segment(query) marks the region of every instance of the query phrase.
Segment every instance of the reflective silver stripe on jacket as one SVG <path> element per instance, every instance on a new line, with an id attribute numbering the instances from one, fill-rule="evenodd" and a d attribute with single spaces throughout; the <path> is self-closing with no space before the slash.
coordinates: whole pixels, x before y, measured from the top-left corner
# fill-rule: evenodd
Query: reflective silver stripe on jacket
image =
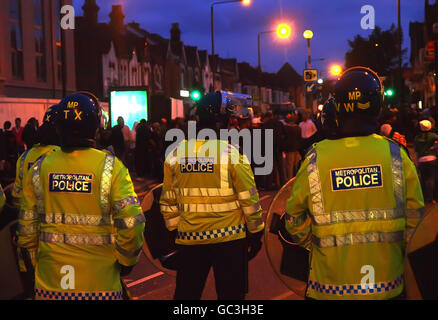
<path id="1" fill-rule="evenodd" d="M 233 202 L 229 202 L 218 204 L 203 204 L 191 203 L 189 204 L 185 203 L 181 203 L 177 204 L 177 207 L 179 211 L 195 213 L 193 212 L 222 212 L 231 211 L 239 208 L 240 206 L 238 202 L 236 201 L 231 201 Z"/>
<path id="2" fill-rule="evenodd" d="M 140 203 L 137 197 L 135 196 L 131 196 L 124 199 L 115 202 L 113 206 L 115 211 L 119 211 L 126 207 L 130 206 L 131 205 L 135 205 L 135 204 L 139 205 Z"/>
<path id="3" fill-rule="evenodd" d="M 331 213 L 318 216 L 312 216 L 312 219 L 315 224 L 320 225 L 340 223 L 361 221 L 382 220 L 387 220 L 401 218 L 405 216 L 405 213 L 403 209 L 399 209 L 375 209 L 357 210 L 335 211 Z"/>
<path id="4" fill-rule="evenodd" d="M 114 219 L 114 226 L 119 229 L 127 229 L 132 228 L 137 225 L 146 221 L 144 216 L 143 213 L 141 213 L 133 217 L 130 217 L 118 219 Z"/>
<path id="5" fill-rule="evenodd" d="M 40 172 L 42 163 L 46 156 L 42 156 L 33 167 L 32 178 L 32 182 L 36 199 L 37 212 L 40 213 L 44 213 L 45 211 L 44 200 L 44 196 L 43 189 L 41 183 Z"/>
<path id="6" fill-rule="evenodd" d="M 35 234 L 39 232 L 39 224 L 35 224 L 27 225 L 18 224 L 18 233 L 23 236 L 25 236 Z"/>
<path id="7" fill-rule="evenodd" d="M 140 252 L 142 248 L 140 247 L 139 249 L 132 251 L 128 251 L 122 248 L 116 243 L 115 242 L 115 247 L 118 252 L 124 256 L 128 258 L 133 258 L 137 257 Z"/>
<path id="8" fill-rule="evenodd" d="M 179 213 L 178 212 L 178 207 L 175 205 L 161 204 L 160 207 L 161 212 Z"/>
<path id="9" fill-rule="evenodd" d="M 47 213 L 45 214 L 40 214 L 39 217 L 40 222 L 46 224 L 57 224 L 78 225 L 91 226 L 95 226 L 112 225 L 110 216 L 91 215 L 77 214 L 57 213 Z"/>
<path id="10" fill-rule="evenodd" d="M 394 193 L 396 204 L 396 209 L 404 210 L 405 208 L 404 194 L 403 179 L 403 174 L 402 161 L 400 147 L 394 143 L 389 142 L 390 150 L 392 161 L 392 176 Z"/>
<path id="11" fill-rule="evenodd" d="M 226 188 L 222 189 L 220 188 L 175 188 L 175 193 L 180 196 L 185 197 L 193 196 L 196 197 L 209 197 L 226 196 L 230 196 L 235 195 L 235 191 L 231 188 Z"/>
<path id="12" fill-rule="evenodd" d="M 312 203 L 312 211 L 313 215 L 318 216 L 324 214 L 324 208 L 319 171 L 317 165 L 317 155 L 316 151 L 313 147 L 307 155 L 309 162 L 307 166 L 310 191 Z"/>
<path id="13" fill-rule="evenodd" d="M 174 190 L 171 190 L 167 191 L 162 191 L 162 195 L 163 199 L 170 200 L 176 200 L 176 192 Z"/>
<path id="14" fill-rule="evenodd" d="M 404 231 L 398 231 L 396 232 L 381 232 L 359 233 L 355 233 L 340 235 L 329 236 L 320 238 L 314 235 L 312 237 L 313 243 L 317 246 L 321 248 L 338 247 L 342 246 L 362 244 L 371 243 L 389 243 L 394 242 L 403 241 L 404 237 Z"/>
<path id="15" fill-rule="evenodd" d="M 28 221 L 34 220 L 38 220 L 38 213 L 33 210 L 20 210 L 19 215 L 19 220 Z"/>
<path id="16" fill-rule="evenodd" d="M 23 173 L 24 169 L 24 165 L 25 159 L 27 155 L 30 150 L 31 149 L 27 149 L 23 154 L 20 160 L 19 175 L 19 177 L 23 184 L 23 179 L 24 171 Z"/>
<path id="17" fill-rule="evenodd" d="M 229 182 L 229 164 L 230 150 L 228 145 L 223 151 L 221 150 L 222 151 L 220 161 L 220 169 L 221 185 L 221 189 L 228 189 L 230 185 Z"/>
<path id="18" fill-rule="evenodd" d="M 420 219 L 424 217 L 425 213 L 425 211 L 424 206 L 423 208 L 415 209 L 408 209 L 407 212 L 407 218 L 414 219 Z"/>
<path id="19" fill-rule="evenodd" d="M 403 179 L 402 162 L 400 148 L 393 143 L 389 143 L 391 156 L 391 165 L 393 185 L 396 208 L 375 208 L 363 210 L 353 210 L 337 211 L 326 213 L 324 207 L 321 184 L 317 162 L 317 155 L 315 149 L 310 150 L 307 155 L 309 162 L 307 167 L 310 192 L 312 203 L 312 213 L 311 218 L 316 225 L 323 225 L 347 222 L 363 221 L 378 220 L 393 219 L 405 217 L 406 213 L 404 205 L 404 196 Z"/>
<path id="20" fill-rule="evenodd" d="M 251 198 L 253 196 L 257 194 L 257 189 L 258 188 L 254 187 L 247 191 L 244 191 L 240 192 L 236 195 L 238 196 L 238 200 L 247 200 Z"/>
<path id="21" fill-rule="evenodd" d="M 115 160 L 115 156 L 107 154 L 104 161 L 104 165 L 101 178 L 100 195 L 100 206 L 102 210 L 102 215 L 110 215 L 110 197 L 112 178 L 113 168 Z"/>
<path id="22" fill-rule="evenodd" d="M 180 218 L 180 216 L 179 216 L 165 220 L 165 224 L 167 228 L 170 228 L 178 226 Z"/>
<path id="23" fill-rule="evenodd" d="M 260 210 L 262 210 L 260 204 L 257 202 L 256 204 L 249 206 L 242 206 L 241 208 L 244 214 L 246 215 L 250 215 L 255 213 L 259 211 Z"/>
<path id="24" fill-rule="evenodd" d="M 183 240 L 204 240 L 218 238 L 246 232 L 246 228 L 244 224 L 240 225 L 213 230 L 200 232 L 178 232 L 177 238 Z"/>
<path id="25" fill-rule="evenodd" d="M 52 243 L 62 243 L 72 245 L 109 245 L 115 243 L 115 235 L 97 235 L 75 234 L 65 234 L 55 233 L 41 232 L 40 237 L 40 241 Z"/>

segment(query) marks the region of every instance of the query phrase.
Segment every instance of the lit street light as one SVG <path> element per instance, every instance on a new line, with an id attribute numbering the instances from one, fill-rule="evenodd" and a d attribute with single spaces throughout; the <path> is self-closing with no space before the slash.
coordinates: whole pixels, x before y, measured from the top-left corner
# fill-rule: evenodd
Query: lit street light
<path id="1" fill-rule="evenodd" d="M 313 32 L 310 30 L 305 30 L 303 34 L 303 37 L 308 40 L 307 41 L 308 59 L 308 68 L 311 69 L 311 56 L 310 43 L 310 39 L 313 38 Z"/>
<path id="2" fill-rule="evenodd" d="M 227 0 L 223 1 L 213 2 L 211 5 L 211 31 L 212 49 L 212 53 L 213 57 L 215 53 L 214 32 L 214 5 L 230 3 L 241 2 L 243 6 L 248 6 L 251 4 L 251 0 Z"/>
<path id="3" fill-rule="evenodd" d="M 276 33 L 277 37 L 280 39 L 289 39 L 292 33 L 292 27 L 288 24 L 284 23 L 280 23 L 275 30 L 264 31 L 258 33 L 258 68 L 261 72 L 261 35 L 263 34 L 272 33 Z"/>
<path id="4" fill-rule="evenodd" d="M 277 37 L 281 39 L 288 39 L 291 35 L 292 30 L 290 25 L 283 23 L 282 23 L 278 25 L 276 31 Z"/>
<path id="5" fill-rule="evenodd" d="M 330 68 L 330 73 L 334 76 L 339 76 L 342 72 L 342 67 L 338 65 L 332 65 Z"/>
<path id="6" fill-rule="evenodd" d="M 309 39 L 313 38 L 313 32 L 310 30 L 305 30 L 303 34 L 303 36 L 305 39 Z"/>

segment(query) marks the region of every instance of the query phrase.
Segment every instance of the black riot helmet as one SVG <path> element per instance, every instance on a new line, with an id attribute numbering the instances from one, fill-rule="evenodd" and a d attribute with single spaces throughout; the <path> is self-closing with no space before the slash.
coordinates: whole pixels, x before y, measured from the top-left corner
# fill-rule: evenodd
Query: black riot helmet
<path id="1" fill-rule="evenodd" d="M 378 119 L 383 103 L 383 86 L 381 81 L 377 74 L 371 69 L 364 67 L 354 67 L 346 70 L 340 77 L 335 86 L 335 101 L 334 101 L 338 123 L 340 133 L 344 135 L 368 135 L 378 130 Z"/>
<path id="2" fill-rule="evenodd" d="M 222 96 L 220 92 L 214 93 L 208 93 L 202 97 L 199 101 L 196 106 L 196 115 L 198 120 L 198 124 L 197 128 L 200 129 L 209 128 L 214 130 L 223 128 L 228 124 L 228 120 L 230 115 L 232 111 L 229 104 L 226 104 L 226 108 L 222 106 Z"/>
<path id="3" fill-rule="evenodd" d="M 60 109 L 59 105 L 53 105 L 46 110 L 43 120 L 42 125 L 38 128 L 37 133 L 37 142 L 43 145 L 60 145 L 59 137 L 57 133 L 55 123 L 57 118 L 59 114 L 59 109 Z"/>
<path id="4" fill-rule="evenodd" d="M 60 136 L 62 147 L 88 147 L 93 146 L 96 132 L 100 125 L 101 115 L 101 110 L 96 98 L 92 94 L 86 93 L 75 93 L 63 98 L 59 104 L 59 114 L 56 121 L 56 125 L 57 131 Z"/>

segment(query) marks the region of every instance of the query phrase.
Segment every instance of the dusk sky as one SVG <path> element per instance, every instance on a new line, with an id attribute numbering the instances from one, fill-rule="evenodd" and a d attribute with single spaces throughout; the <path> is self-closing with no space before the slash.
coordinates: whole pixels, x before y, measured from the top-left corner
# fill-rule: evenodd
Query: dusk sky
<path id="1" fill-rule="evenodd" d="M 385 29 L 389 28 L 392 23 L 397 24 L 397 15 L 396 0 L 253 0 L 249 7 L 236 3 L 224 4 L 215 6 L 215 50 L 222 58 L 237 58 L 239 62 L 246 61 L 255 66 L 257 65 L 257 32 L 275 29 L 276 22 L 289 21 L 294 27 L 292 39 L 286 42 L 277 40 L 274 34 L 262 35 L 262 71 L 275 72 L 287 61 L 301 74 L 307 57 L 306 42 L 302 35 L 304 29 L 310 29 L 315 33 L 311 43 L 312 59 L 326 58 L 324 62 L 314 62 L 312 67 L 322 70 L 323 76 L 327 75 L 328 66 L 335 62 L 343 64 L 345 54 L 348 50 L 348 40 L 352 40 L 356 34 L 369 35 L 373 30 L 363 30 L 360 23 L 362 18 L 361 7 L 365 5 L 372 5 L 375 10 L 375 24 Z M 134 21 L 139 22 L 142 28 L 150 32 L 157 33 L 169 39 L 171 22 L 179 22 L 182 33 L 182 40 L 185 44 L 197 46 L 201 49 L 207 49 L 211 54 L 210 4 L 218 0 L 96 0 L 100 7 L 99 20 L 108 23 L 112 4 L 122 4 L 125 15 L 125 24 Z M 408 48 L 410 54 L 409 21 L 424 21 L 424 0 L 402 0 L 402 24 L 404 35 L 404 48 Z M 76 15 L 82 15 L 82 6 L 85 0 L 74 0 Z"/>

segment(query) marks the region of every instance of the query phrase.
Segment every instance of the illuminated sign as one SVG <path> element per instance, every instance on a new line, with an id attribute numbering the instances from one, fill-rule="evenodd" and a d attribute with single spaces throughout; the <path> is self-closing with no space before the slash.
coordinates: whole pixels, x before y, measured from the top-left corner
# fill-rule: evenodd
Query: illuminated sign
<path id="1" fill-rule="evenodd" d="M 144 90 L 138 90 L 134 91 L 111 91 L 110 98 L 110 106 L 111 122 L 111 126 L 117 125 L 117 117 L 123 117 L 125 125 L 132 129 L 135 122 L 138 122 L 142 119 L 148 120 L 148 105 L 147 92 Z"/>

